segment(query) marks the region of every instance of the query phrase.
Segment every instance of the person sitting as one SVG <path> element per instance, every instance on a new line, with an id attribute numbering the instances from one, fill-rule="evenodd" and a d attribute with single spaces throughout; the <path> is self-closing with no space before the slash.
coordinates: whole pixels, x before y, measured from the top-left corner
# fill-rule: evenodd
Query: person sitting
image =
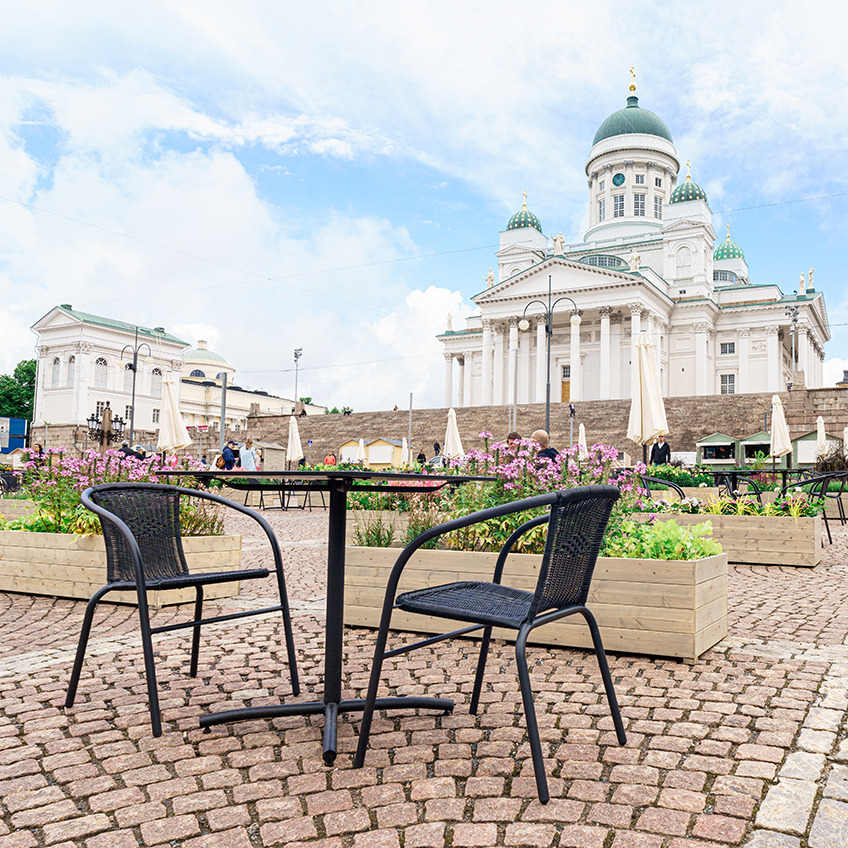
<path id="1" fill-rule="evenodd" d="M 224 470 L 232 470 L 235 465 L 235 455 L 233 449 L 237 446 L 234 440 L 228 440 L 222 452 L 222 456 L 224 461 Z"/>
<path id="2" fill-rule="evenodd" d="M 423 465 L 426 461 L 426 456 L 422 448 L 419 452 L 416 458 L 416 463 Z"/>
<path id="3" fill-rule="evenodd" d="M 324 465 L 329 466 L 333 466 L 337 464 L 337 460 L 336 456 L 332 451 L 325 456 L 324 461 Z"/>
<path id="4" fill-rule="evenodd" d="M 670 446 L 665 442 L 664 435 L 660 434 L 657 438 L 657 442 L 653 445 L 650 456 L 650 465 L 658 465 L 669 464 L 671 460 Z"/>
<path id="5" fill-rule="evenodd" d="M 507 435 L 506 440 L 506 444 L 507 448 L 513 448 L 513 449 L 517 447 L 517 443 L 521 438 L 520 434 L 516 431 L 512 431 Z"/>
<path id="6" fill-rule="evenodd" d="M 539 444 L 540 448 L 536 457 L 543 457 L 552 460 L 558 456 L 558 451 L 554 448 L 549 446 L 548 442 L 549 440 L 548 433 L 540 429 L 533 432 L 531 436 L 531 440 Z"/>

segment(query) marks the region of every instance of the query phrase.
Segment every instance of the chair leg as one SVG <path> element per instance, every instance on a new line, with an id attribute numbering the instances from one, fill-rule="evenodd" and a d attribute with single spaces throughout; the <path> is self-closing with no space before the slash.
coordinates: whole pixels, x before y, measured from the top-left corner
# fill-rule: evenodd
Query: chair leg
<path id="1" fill-rule="evenodd" d="M 387 614 L 384 606 L 383 618 L 377 636 L 371 674 L 360 726 L 357 749 L 354 760 L 354 768 L 359 768 L 363 766 L 368 744 L 382 666 L 387 642 L 391 609 Z"/>
<path id="2" fill-rule="evenodd" d="M 492 627 L 485 627 L 481 642 L 481 646 L 469 710 L 470 714 L 476 714 L 478 709 L 487 658 L 491 637 Z"/>
<path id="3" fill-rule="evenodd" d="M 90 633 L 97 604 L 103 596 L 109 591 L 109 587 L 105 586 L 98 590 L 88 602 L 82 623 L 79 641 L 64 706 L 68 708 L 74 705 L 79 679 L 84 661 L 86 648 Z"/>
<path id="4" fill-rule="evenodd" d="M 526 656 L 526 642 L 530 629 L 522 627 L 516 639 L 516 660 L 518 669 L 520 686 L 522 697 L 538 795 L 541 803 L 546 804 L 550 798 L 537 722 L 536 714 Z"/>
<path id="5" fill-rule="evenodd" d="M 825 508 L 822 513 L 823 520 L 827 531 L 828 541 L 832 546 L 832 537 L 828 519 L 826 512 L 826 502 L 825 504 Z"/>
<path id="6" fill-rule="evenodd" d="M 300 694 L 300 689 L 291 618 L 284 576 L 281 570 L 277 570 L 278 591 L 282 608 L 283 623 L 292 688 L 292 693 L 296 696 Z"/>
<path id="7" fill-rule="evenodd" d="M 145 676 L 147 685 L 149 706 L 153 736 L 158 737 L 162 735 L 161 719 L 152 642 L 152 638 L 146 592 L 140 589 L 138 593 L 138 607 L 145 671 Z"/>
<path id="8" fill-rule="evenodd" d="M 580 610 L 589 627 L 602 677 L 619 744 L 622 745 L 626 744 L 626 735 L 618 704 L 616 695 L 601 637 L 595 618 L 588 609 L 584 608 Z"/>
<path id="9" fill-rule="evenodd" d="M 194 615 L 195 622 L 193 629 L 191 656 L 189 676 L 193 678 L 197 676 L 200 637 L 201 633 L 201 624 L 203 604 L 203 589 L 202 585 L 196 585 L 196 597 Z"/>

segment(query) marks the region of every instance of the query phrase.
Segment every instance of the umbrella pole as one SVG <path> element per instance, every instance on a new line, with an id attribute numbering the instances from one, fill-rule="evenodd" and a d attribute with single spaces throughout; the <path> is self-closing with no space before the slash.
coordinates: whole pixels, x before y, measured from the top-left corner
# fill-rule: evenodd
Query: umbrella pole
<path id="1" fill-rule="evenodd" d="M 643 450 L 643 454 L 642 461 L 647 467 L 647 444 L 642 443 L 644 444 L 642 446 Z"/>

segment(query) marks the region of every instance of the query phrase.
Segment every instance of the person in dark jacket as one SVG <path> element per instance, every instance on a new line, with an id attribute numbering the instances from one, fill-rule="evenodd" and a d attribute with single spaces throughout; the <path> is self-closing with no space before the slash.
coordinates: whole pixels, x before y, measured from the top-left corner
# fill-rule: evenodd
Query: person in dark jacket
<path id="1" fill-rule="evenodd" d="M 224 461 L 224 470 L 232 470 L 235 465 L 235 456 L 233 450 L 236 444 L 234 441 L 230 440 L 226 444 L 222 452 L 222 454 Z"/>
<path id="2" fill-rule="evenodd" d="M 650 465 L 656 465 L 669 464 L 671 459 L 670 446 L 666 443 L 663 435 L 659 435 L 656 443 L 653 445 L 650 456 Z"/>
<path id="3" fill-rule="evenodd" d="M 549 446 L 549 437 L 546 431 L 540 429 L 533 432 L 530 439 L 540 445 L 540 449 L 537 454 L 537 457 L 547 458 L 551 460 L 555 459 L 558 455 L 558 451 L 554 448 Z"/>

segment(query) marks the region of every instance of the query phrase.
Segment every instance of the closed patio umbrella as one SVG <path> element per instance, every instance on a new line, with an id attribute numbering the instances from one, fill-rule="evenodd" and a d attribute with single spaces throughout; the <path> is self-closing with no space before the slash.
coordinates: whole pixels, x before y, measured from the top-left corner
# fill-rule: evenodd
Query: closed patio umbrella
<path id="1" fill-rule="evenodd" d="M 366 452 L 365 448 L 364 439 L 360 437 L 358 444 L 357 456 L 356 461 L 360 463 L 366 463 Z"/>
<path id="2" fill-rule="evenodd" d="M 295 417 L 290 416 L 286 458 L 289 463 L 296 464 L 305 457 L 302 447 L 297 421 Z"/>
<path id="3" fill-rule="evenodd" d="M 843 453 L 848 454 L 848 426 L 846 426 L 843 431 Z"/>
<path id="4" fill-rule="evenodd" d="M 774 395 L 772 399 L 772 414 L 771 419 L 772 423 L 769 455 L 773 457 L 779 457 L 791 453 L 792 449 L 792 445 L 781 400 L 778 395 Z"/>
<path id="5" fill-rule="evenodd" d="M 456 414 L 454 409 L 450 408 L 448 418 L 446 431 L 442 453 L 449 459 L 461 457 L 465 454 L 461 441 L 457 423 Z"/>
<path id="6" fill-rule="evenodd" d="M 179 403 L 176 382 L 169 373 L 162 381 L 163 395 L 163 404 L 161 412 L 159 432 L 157 442 L 157 449 L 162 452 L 167 451 L 175 451 L 190 447 L 194 444 L 188 432 L 179 409 Z"/>
<path id="7" fill-rule="evenodd" d="M 647 333 L 642 332 L 634 350 L 633 365 L 635 372 L 632 382 L 632 397 L 627 434 L 627 438 L 643 446 L 643 460 L 646 450 L 646 446 L 660 435 L 669 435 L 669 430 L 663 400 L 658 379 L 657 364 L 654 346 L 650 341 Z"/>
<path id="8" fill-rule="evenodd" d="M 824 421 L 822 416 L 818 416 L 816 423 L 816 431 L 817 435 L 816 442 L 816 457 L 823 457 L 827 451 L 827 440 Z"/>
<path id="9" fill-rule="evenodd" d="M 408 441 L 406 436 L 402 437 L 401 456 L 401 465 L 405 466 L 409 465 L 411 461 L 410 452 Z"/>
<path id="10" fill-rule="evenodd" d="M 581 422 L 579 426 L 578 435 L 578 455 L 580 458 L 584 458 L 588 456 L 588 449 L 584 424 Z"/>

